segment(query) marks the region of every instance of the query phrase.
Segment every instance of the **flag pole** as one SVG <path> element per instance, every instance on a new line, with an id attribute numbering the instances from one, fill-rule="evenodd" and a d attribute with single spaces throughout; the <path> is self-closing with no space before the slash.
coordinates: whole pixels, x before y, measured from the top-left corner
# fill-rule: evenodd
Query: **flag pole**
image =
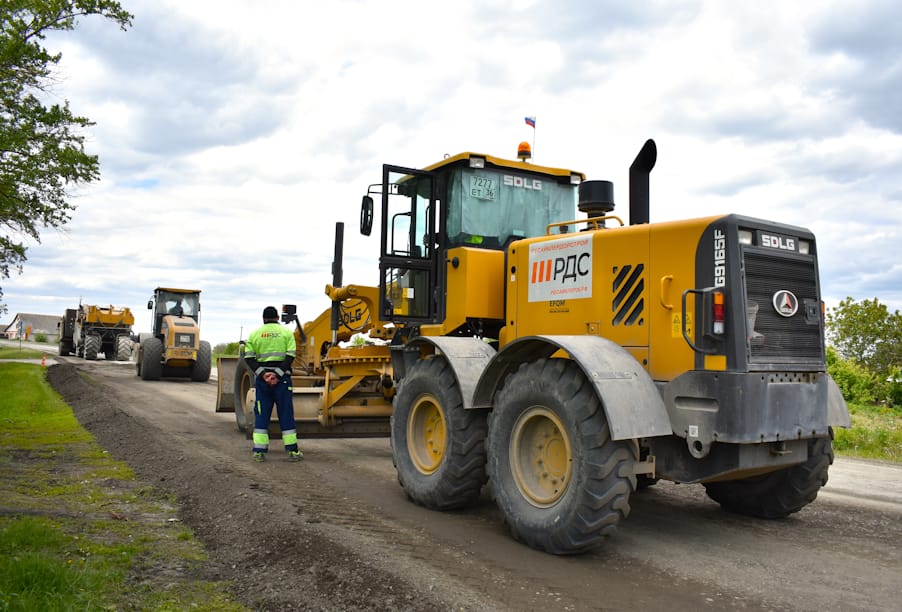
<path id="1" fill-rule="evenodd" d="M 532 149 L 531 151 L 532 155 L 532 159 L 535 160 L 535 151 L 536 129 L 536 116 L 526 116 L 525 119 L 526 124 L 533 128 L 533 134 Z"/>

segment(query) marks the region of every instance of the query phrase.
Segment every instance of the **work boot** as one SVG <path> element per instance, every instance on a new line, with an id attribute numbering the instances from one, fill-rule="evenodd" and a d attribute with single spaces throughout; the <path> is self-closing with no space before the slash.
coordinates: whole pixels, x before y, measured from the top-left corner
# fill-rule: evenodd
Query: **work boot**
<path id="1" fill-rule="evenodd" d="M 254 451 L 253 456 L 254 461 L 259 462 L 264 462 L 266 458 L 266 453 L 262 452 L 255 452 Z"/>
<path id="2" fill-rule="evenodd" d="M 303 452 L 299 450 L 289 451 L 288 454 L 288 460 L 292 462 L 297 462 L 303 460 Z"/>

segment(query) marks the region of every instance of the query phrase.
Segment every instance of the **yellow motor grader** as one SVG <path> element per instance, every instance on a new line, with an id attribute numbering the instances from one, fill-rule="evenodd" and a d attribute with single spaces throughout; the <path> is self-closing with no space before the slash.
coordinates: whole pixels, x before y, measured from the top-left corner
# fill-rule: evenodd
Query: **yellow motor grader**
<path id="1" fill-rule="evenodd" d="M 709 496 L 727 510 L 767 518 L 784 517 L 812 502 L 825 482 L 832 459 L 832 426 L 850 426 L 847 406 L 826 370 L 823 309 L 818 273 L 818 243 L 808 229 L 735 214 L 650 224 L 648 179 L 657 159 L 657 146 L 649 139 L 630 166 L 629 226 L 614 213 L 613 184 L 569 170 L 529 164 L 526 142 L 517 161 L 475 153 L 460 153 L 423 169 L 384 165 L 381 183 L 370 187 L 361 207 L 361 232 L 369 236 L 375 215 L 375 197 L 381 200 L 379 287 L 341 286 L 339 256 L 333 262 L 333 283 L 325 288 L 333 308 L 296 330 L 300 349 L 294 379 L 297 412 L 312 432 L 354 435 L 389 433 L 399 481 L 412 502 L 441 511 L 474 503 L 487 480 L 512 535 L 529 546 L 556 554 L 573 554 L 595 547 L 630 513 L 629 496 L 659 479 L 703 484 Z M 240 360 L 221 381 L 220 409 L 237 409 L 239 428 L 250 428 L 251 374 Z M 367 332 L 381 346 L 341 346 L 355 332 Z"/>

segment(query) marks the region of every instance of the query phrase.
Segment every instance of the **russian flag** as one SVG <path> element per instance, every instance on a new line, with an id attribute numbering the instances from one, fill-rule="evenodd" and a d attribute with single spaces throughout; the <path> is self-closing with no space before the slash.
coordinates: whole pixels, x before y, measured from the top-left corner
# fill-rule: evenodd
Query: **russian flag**
<path id="1" fill-rule="evenodd" d="M 533 128 L 537 127 L 536 126 L 536 118 L 533 116 L 529 116 L 525 117 L 525 123 Z"/>

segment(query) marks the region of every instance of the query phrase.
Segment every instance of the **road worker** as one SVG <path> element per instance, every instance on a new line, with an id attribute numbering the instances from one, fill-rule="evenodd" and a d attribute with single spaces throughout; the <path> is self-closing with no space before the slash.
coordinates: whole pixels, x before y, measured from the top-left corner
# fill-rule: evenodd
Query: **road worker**
<path id="1" fill-rule="evenodd" d="M 292 396 L 291 366 L 296 354 L 296 344 L 294 335 L 287 327 L 280 325 L 278 310 L 272 306 L 267 306 L 263 311 L 263 325 L 252 333 L 246 341 L 244 359 L 255 375 L 256 399 L 253 438 L 253 459 L 259 462 L 265 461 L 269 445 L 269 426 L 273 405 L 276 405 L 284 447 L 290 461 L 299 461 L 304 457 L 298 446 Z"/>

